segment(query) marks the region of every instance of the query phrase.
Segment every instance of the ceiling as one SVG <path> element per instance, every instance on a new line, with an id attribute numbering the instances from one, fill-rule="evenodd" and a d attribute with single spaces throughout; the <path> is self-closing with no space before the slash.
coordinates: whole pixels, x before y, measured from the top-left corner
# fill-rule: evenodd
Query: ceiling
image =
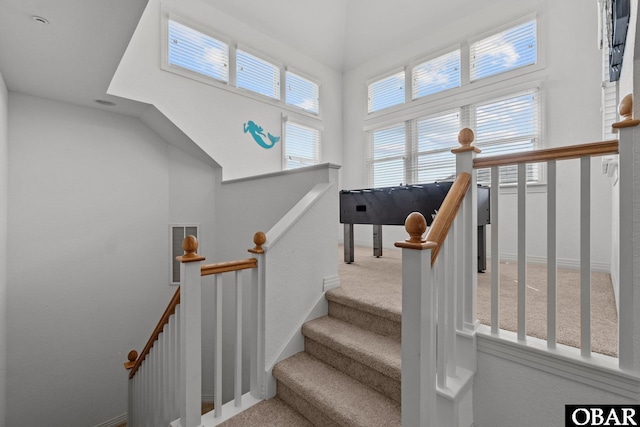
<path id="1" fill-rule="evenodd" d="M 0 70 L 10 91 L 99 108 L 111 108 L 121 113 L 139 116 L 147 107 L 138 103 L 106 95 L 107 88 L 148 0 L 0 0 Z M 261 0 L 202 0 L 230 16 L 247 23 L 257 30 L 310 56 L 333 69 L 343 72 L 359 65 L 402 43 L 425 35 L 426 29 L 441 27 L 445 17 L 460 16 L 460 10 L 469 16 L 491 1 L 462 0 Z M 96 104 L 94 100 L 105 100 L 118 104 L 110 107 Z M 33 19 L 34 15 L 45 18 L 49 24 L 43 24 Z"/>

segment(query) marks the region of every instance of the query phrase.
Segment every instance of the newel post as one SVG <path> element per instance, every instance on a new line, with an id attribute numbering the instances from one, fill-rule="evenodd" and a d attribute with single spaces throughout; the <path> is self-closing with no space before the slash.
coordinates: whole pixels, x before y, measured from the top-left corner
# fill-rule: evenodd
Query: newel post
<path id="1" fill-rule="evenodd" d="M 406 218 L 405 227 L 411 238 L 401 242 L 396 242 L 394 246 L 402 248 L 402 303 L 401 352 L 402 369 L 401 378 L 401 409 L 402 427 L 435 427 L 436 393 L 436 340 L 435 286 L 431 266 L 431 253 L 436 244 L 422 239 L 427 227 L 425 217 L 418 212 L 413 212 Z"/>
<path id="2" fill-rule="evenodd" d="M 473 130 L 465 128 L 460 131 L 458 138 L 460 147 L 452 150 L 456 157 L 456 168 L 457 174 L 465 172 L 470 174 L 471 178 L 470 188 L 465 197 L 459 214 L 461 219 L 462 229 L 458 235 L 460 240 L 458 245 L 459 251 L 457 255 L 461 263 L 461 272 L 458 276 L 460 282 L 458 296 L 460 303 L 458 310 L 462 317 L 462 324 L 458 323 L 458 328 L 463 328 L 468 331 L 475 331 L 477 326 L 476 304 L 477 284 L 477 243 L 478 239 L 477 232 L 477 176 L 473 167 L 473 160 L 481 150 L 472 145 L 474 138 Z"/>
<path id="3" fill-rule="evenodd" d="M 250 331 L 251 336 L 250 339 L 251 345 L 250 352 L 250 391 L 252 396 L 257 399 L 265 399 L 269 397 L 266 383 L 265 358 L 265 251 L 263 247 L 267 240 L 266 234 L 260 231 L 254 234 L 254 241 L 255 247 L 247 251 L 252 253 L 257 261 L 257 268 L 252 269 L 251 278 L 251 313 L 252 317 Z M 275 394 L 275 383 L 272 387 Z"/>
<path id="4" fill-rule="evenodd" d="M 202 425 L 201 418 L 201 402 L 202 398 L 201 381 L 201 296 L 201 263 L 205 258 L 197 254 L 198 242 L 194 236 L 187 236 L 184 240 L 182 246 L 185 253 L 176 259 L 181 263 L 180 298 L 180 364 L 179 368 L 180 388 L 179 398 L 180 422 L 180 427 L 198 427 Z"/>
<path id="5" fill-rule="evenodd" d="M 622 118 L 620 122 L 613 124 L 614 131 L 618 130 L 619 136 L 619 166 L 618 170 L 619 184 L 619 234 L 618 238 L 619 262 L 619 352 L 619 368 L 640 374 L 640 237 L 640 179 L 640 129 L 638 125 L 640 120 L 633 119 L 633 96 L 629 94 L 623 98 L 619 107 L 619 111 Z"/>

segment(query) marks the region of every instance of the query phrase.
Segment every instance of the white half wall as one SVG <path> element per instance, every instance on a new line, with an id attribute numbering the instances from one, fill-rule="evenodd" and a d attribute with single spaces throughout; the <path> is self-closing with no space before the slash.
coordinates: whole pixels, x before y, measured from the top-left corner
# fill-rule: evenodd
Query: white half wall
<path id="1" fill-rule="evenodd" d="M 208 160 L 196 159 L 171 145 L 136 118 L 13 93 L 9 93 L 9 146 L 8 231 L 7 340 L 7 425 L 52 425 L 86 427 L 116 419 L 127 411 L 127 373 L 122 365 L 131 349 L 141 351 L 175 290 L 169 283 L 169 222 L 195 222 L 202 226 L 201 246 L 205 251 L 213 248 L 214 193 L 216 170 Z"/>
<path id="2" fill-rule="evenodd" d="M 8 92 L 1 73 L 0 75 L 0 427 L 5 427 L 6 423 L 6 366 L 7 344 L 6 336 L 7 322 L 6 312 L 7 306 L 7 242 L 8 180 L 9 176 L 8 169 Z"/>

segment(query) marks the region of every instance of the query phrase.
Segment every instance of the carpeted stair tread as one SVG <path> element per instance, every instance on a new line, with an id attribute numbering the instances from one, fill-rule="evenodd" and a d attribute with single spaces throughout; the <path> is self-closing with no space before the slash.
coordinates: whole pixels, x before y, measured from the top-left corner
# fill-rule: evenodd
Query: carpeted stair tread
<path id="1" fill-rule="evenodd" d="M 344 286 L 330 290 L 326 292 L 326 297 L 328 301 L 332 301 L 346 306 L 390 320 L 397 322 L 401 322 L 402 313 L 401 306 L 401 287 L 399 291 L 393 286 L 377 288 L 372 287 L 365 289 L 360 286 L 350 284 L 349 288 Z"/>
<path id="2" fill-rule="evenodd" d="M 301 352 L 275 365 L 273 372 L 274 377 L 292 391 L 341 426 L 346 427 L 387 427 L 400 426 L 400 405 L 396 402 L 311 356 L 306 353 Z"/>
<path id="3" fill-rule="evenodd" d="M 221 427 L 313 427 L 313 424 L 307 420 L 278 397 L 261 402 L 253 406 L 219 425 Z"/>
<path id="4" fill-rule="evenodd" d="M 315 320 L 305 323 L 302 328 L 303 335 L 317 342 L 373 369 L 389 377 L 399 381 L 401 377 L 401 371 L 400 342 L 328 316 L 324 316 Z"/>

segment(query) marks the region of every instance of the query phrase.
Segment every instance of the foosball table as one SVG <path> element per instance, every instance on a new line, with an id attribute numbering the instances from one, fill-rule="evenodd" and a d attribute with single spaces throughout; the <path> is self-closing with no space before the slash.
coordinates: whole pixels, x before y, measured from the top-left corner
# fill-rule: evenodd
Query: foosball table
<path id="1" fill-rule="evenodd" d="M 354 224 L 373 224 L 373 255 L 377 257 L 382 256 L 382 225 L 404 225 L 407 216 L 413 212 L 420 212 L 425 218 L 429 227 L 434 217 L 444 200 L 453 182 L 441 182 L 391 187 L 350 190 L 341 190 L 340 195 L 340 222 L 344 224 L 344 263 L 354 263 Z M 485 226 L 490 223 L 489 188 L 484 186 L 478 186 L 477 199 L 478 251 L 478 271 L 484 271 L 486 267 L 486 233 Z"/>

